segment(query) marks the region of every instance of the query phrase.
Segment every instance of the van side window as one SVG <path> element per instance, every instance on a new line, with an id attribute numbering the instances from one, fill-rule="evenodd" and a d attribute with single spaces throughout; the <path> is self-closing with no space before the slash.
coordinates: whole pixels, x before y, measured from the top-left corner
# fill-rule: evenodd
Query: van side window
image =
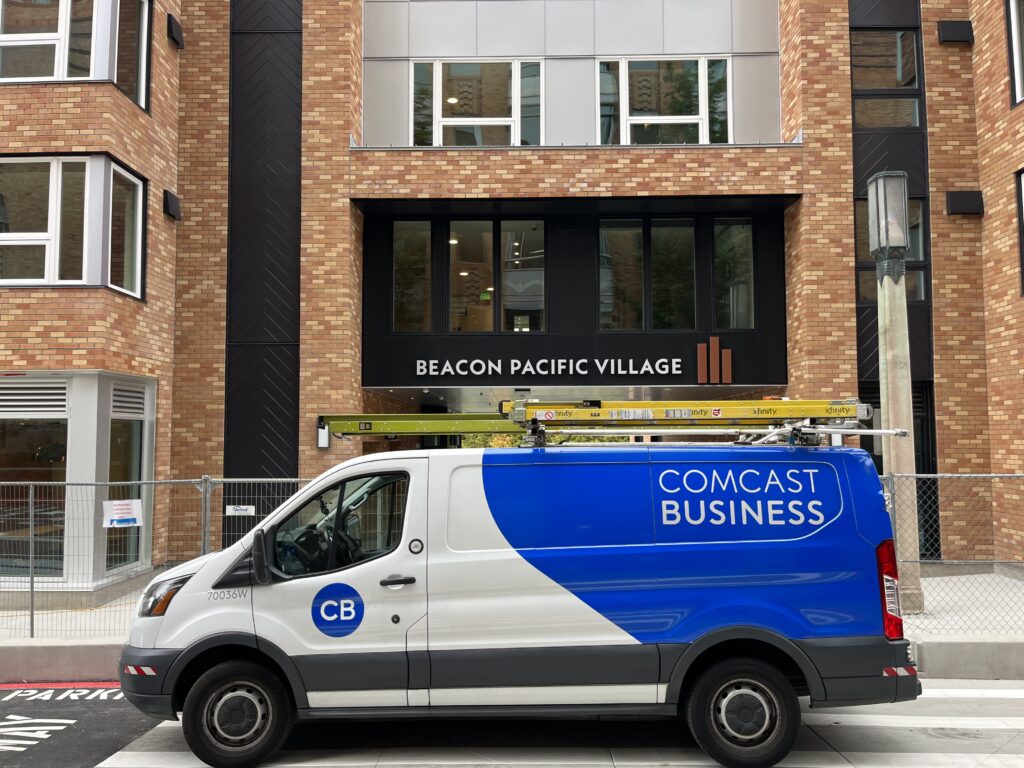
<path id="1" fill-rule="evenodd" d="M 353 478 L 320 493 L 297 510 L 277 528 L 275 534 L 274 565 L 282 572 L 291 576 L 305 576 L 341 569 L 382 555 L 394 549 L 401 540 L 409 481 L 408 476 L 400 472 Z"/>

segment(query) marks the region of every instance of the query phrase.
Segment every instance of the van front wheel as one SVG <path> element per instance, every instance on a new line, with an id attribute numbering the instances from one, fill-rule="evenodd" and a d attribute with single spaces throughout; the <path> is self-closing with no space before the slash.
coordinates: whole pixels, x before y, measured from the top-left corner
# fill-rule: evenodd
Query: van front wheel
<path id="1" fill-rule="evenodd" d="M 196 756 L 215 768 L 249 768 L 257 765 L 275 752 L 283 743 L 291 728 L 293 713 L 289 697 L 278 677 L 263 666 L 247 661 L 233 661 L 216 665 L 199 678 L 186 696 L 182 718 L 184 738 Z"/>
<path id="2" fill-rule="evenodd" d="M 800 723 L 800 712 L 796 693 L 786 677 L 774 666 L 753 658 L 739 658 L 719 662 L 702 674 L 691 689 L 685 703 L 686 721 L 699 746 L 712 758 L 728 768 L 769 768 L 786 757 L 795 743 Z"/>

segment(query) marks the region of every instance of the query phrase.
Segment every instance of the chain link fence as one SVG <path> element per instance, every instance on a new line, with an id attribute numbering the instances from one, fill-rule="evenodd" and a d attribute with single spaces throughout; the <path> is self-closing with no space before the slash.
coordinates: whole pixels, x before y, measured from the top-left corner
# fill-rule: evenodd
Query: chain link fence
<path id="1" fill-rule="evenodd" d="M 205 477 L 194 480 L 95 484 L 53 483 L 0 483 L 0 638 L 122 638 L 127 636 L 142 589 L 158 572 L 198 556 L 230 546 L 306 483 L 300 480 L 225 480 Z M 910 636 L 972 634 L 1024 636 L 1024 475 L 898 475 L 884 478 L 896 534 L 907 627 Z M 140 511 L 142 525 L 115 525 L 111 516 L 132 514 Z"/>

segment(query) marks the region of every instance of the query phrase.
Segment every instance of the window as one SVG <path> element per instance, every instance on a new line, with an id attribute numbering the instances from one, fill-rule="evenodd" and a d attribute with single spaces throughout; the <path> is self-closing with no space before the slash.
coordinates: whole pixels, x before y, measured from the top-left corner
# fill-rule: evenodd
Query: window
<path id="1" fill-rule="evenodd" d="M 601 222 L 599 234 L 599 251 L 600 329 L 605 330 L 642 330 L 644 324 L 643 231 L 642 220 L 606 220 Z"/>
<path id="2" fill-rule="evenodd" d="M 730 59 L 693 59 L 645 60 L 622 59 L 598 62 L 598 132 L 602 144 L 716 144 L 729 142 L 731 133 L 729 80 L 730 74 Z"/>
<path id="3" fill-rule="evenodd" d="M 851 35 L 852 82 L 854 98 L 854 129 L 865 130 L 921 127 L 920 97 L 921 91 L 918 69 L 917 35 L 912 31 L 868 30 L 853 30 Z"/>
<path id="4" fill-rule="evenodd" d="M 288 576 L 305 576 L 342 569 L 383 555 L 395 549 L 401 541 L 409 482 L 407 474 L 392 473 L 350 479 L 318 494 L 297 510 L 274 531 L 274 561 L 276 568 Z"/>
<path id="5" fill-rule="evenodd" d="M 754 329 L 754 268 L 753 227 L 750 219 L 717 219 L 714 225 L 714 254 L 713 258 L 715 311 L 715 327 L 720 330 Z"/>
<path id="6" fill-rule="evenodd" d="M 142 480 L 143 442 L 144 422 L 140 419 L 111 419 L 110 428 L 110 444 L 108 470 L 109 483 L 137 483 Z M 139 558 L 140 529 L 136 527 L 106 528 L 106 567 L 108 571 L 136 562 Z M 141 499 L 141 485 L 125 485 L 109 487 L 110 499 Z"/>
<path id="7" fill-rule="evenodd" d="M 908 301 L 927 301 L 927 278 L 926 217 L 927 200 L 912 199 L 907 202 L 910 226 L 910 247 L 906 255 L 906 276 L 905 281 Z M 877 301 L 877 284 L 875 262 L 869 250 L 869 224 L 867 199 L 855 200 L 855 249 L 857 268 L 857 295 L 859 303 L 873 303 Z"/>
<path id="8" fill-rule="evenodd" d="M 86 79 L 111 80 L 132 99 L 144 107 L 149 48 L 148 43 L 150 0 L 0 0 L 0 80 L 19 81 Z"/>
<path id="9" fill-rule="evenodd" d="M 523 333 L 545 330 L 545 233 L 543 221 L 502 221 L 501 226 L 501 306 L 502 330 Z"/>
<path id="10" fill-rule="evenodd" d="M 494 330 L 494 269 L 493 222 L 489 220 L 476 221 L 451 221 L 449 232 L 449 295 L 450 331 L 461 332 L 489 332 Z"/>
<path id="11" fill-rule="evenodd" d="M 414 146 L 491 146 L 540 145 L 543 141 L 542 104 L 542 67 L 539 61 L 491 61 L 413 62 L 412 113 L 412 142 Z"/>
<path id="12" fill-rule="evenodd" d="M 653 325 L 654 330 L 691 330 L 696 328 L 696 299 L 695 286 L 696 252 L 695 229 L 692 221 L 663 220 L 651 222 L 651 269 Z"/>
<path id="13" fill-rule="evenodd" d="M 1009 7 L 1011 60 L 1011 74 L 1013 83 L 1012 90 L 1014 103 L 1024 102 L 1024 0 L 1008 0 Z"/>
<path id="14" fill-rule="evenodd" d="M 409 222 L 395 221 L 393 230 L 394 308 L 394 330 L 398 332 L 426 332 L 431 330 L 431 225 L 429 221 L 413 221 Z"/>
<path id="15" fill-rule="evenodd" d="M 0 285 L 77 284 L 107 284 L 135 295 L 140 293 L 141 276 L 143 184 L 104 156 L 87 157 L 0 159 Z M 109 221 L 108 251 L 104 247 L 104 237 L 101 225 L 104 220 Z M 110 195 L 103 194 L 105 173 L 110 180 Z M 109 268 L 104 267 L 109 252 Z"/>
<path id="16" fill-rule="evenodd" d="M 1018 199 L 1018 247 L 1020 252 L 1022 283 L 1022 293 L 1024 293 L 1024 169 L 1016 175 L 1016 184 Z"/>

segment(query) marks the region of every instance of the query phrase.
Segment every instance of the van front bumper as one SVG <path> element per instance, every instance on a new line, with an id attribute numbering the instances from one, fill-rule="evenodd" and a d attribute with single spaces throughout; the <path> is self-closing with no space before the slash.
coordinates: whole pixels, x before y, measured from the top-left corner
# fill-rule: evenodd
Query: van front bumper
<path id="1" fill-rule="evenodd" d="M 178 719 L 173 705 L 173 690 L 165 690 L 165 684 L 169 670 L 182 653 L 181 649 L 153 649 L 139 648 L 125 645 L 120 656 L 118 673 L 122 691 L 126 699 L 144 713 L 164 719 Z"/>
<path id="2" fill-rule="evenodd" d="M 921 685 L 917 676 L 916 664 L 911 656 L 910 643 L 906 640 L 891 641 L 881 637 L 856 637 L 804 640 L 795 641 L 817 668 L 825 688 L 825 698 L 812 700 L 811 706 L 846 706 L 907 701 L 916 699 L 921 693 Z"/>

